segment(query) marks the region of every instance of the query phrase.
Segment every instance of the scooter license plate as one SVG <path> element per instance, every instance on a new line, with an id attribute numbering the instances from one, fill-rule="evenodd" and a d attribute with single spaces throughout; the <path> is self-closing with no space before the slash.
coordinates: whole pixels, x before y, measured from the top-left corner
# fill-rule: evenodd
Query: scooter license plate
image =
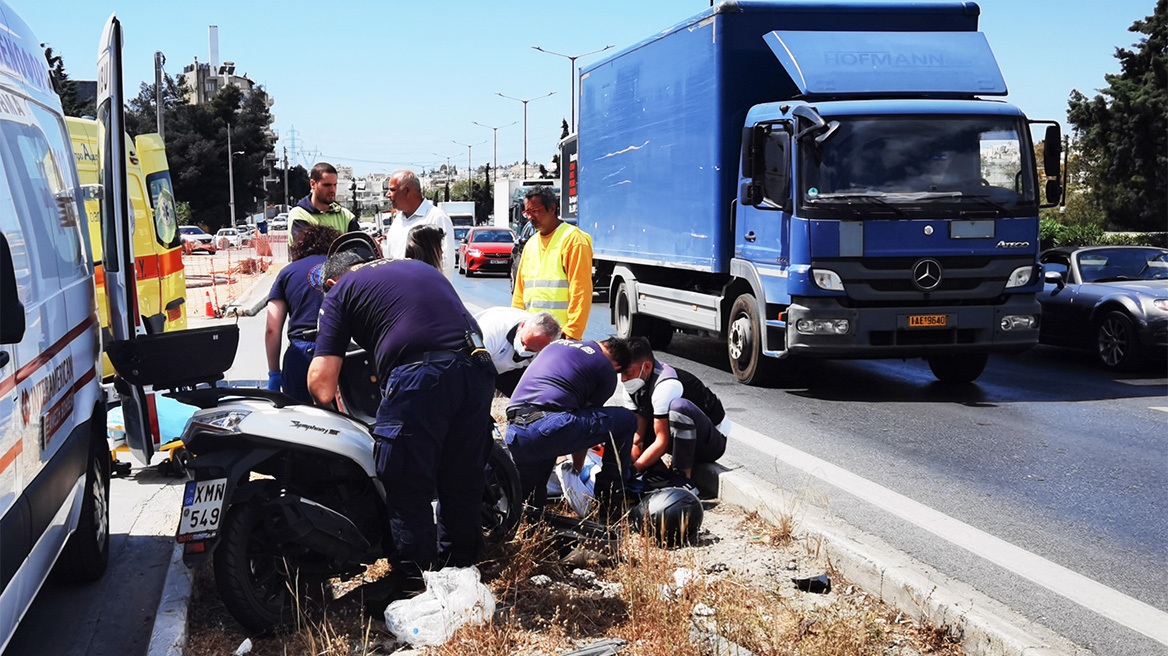
<path id="1" fill-rule="evenodd" d="M 202 481 L 190 481 L 186 484 L 177 536 L 178 542 L 184 542 L 212 537 L 216 534 L 222 518 L 227 479 L 222 478 Z"/>

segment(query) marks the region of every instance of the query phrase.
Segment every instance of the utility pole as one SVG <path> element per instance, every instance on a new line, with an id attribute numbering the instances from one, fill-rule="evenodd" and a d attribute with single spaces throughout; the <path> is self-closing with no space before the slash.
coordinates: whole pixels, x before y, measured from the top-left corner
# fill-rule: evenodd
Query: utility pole
<path id="1" fill-rule="evenodd" d="M 450 157 L 447 155 L 443 155 L 436 153 L 431 153 L 438 157 L 446 159 L 445 182 L 445 201 L 449 202 L 450 198 Z"/>
<path id="2" fill-rule="evenodd" d="M 535 50 L 549 54 L 569 59 L 571 68 L 571 84 L 570 88 L 571 98 L 570 120 L 571 126 L 571 132 L 575 133 L 575 101 L 576 95 L 575 88 L 575 84 L 577 76 L 576 69 L 576 60 L 581 57 L 599 53 L 614 47 L 613 45 L 608 45 L 603 48 L 589 52 L 577 55 L 568 55 L 547 50 L 539 46 L 531 46 Z"/>
<path id="3" fill-rule="evenodd" d="M 498 166 L 497 161 L 497 130 L 503 127 L 508 127 L 516 124 L 517 121 L 501 126 L 491 126 L 475 121 L 473 123 L 482 127 L 485 127 L 493 130 L 494 140 L 494 150 L 493 165 L 495 172 L 495 181 L 497 181 L 497 170 Z M 490 184 L 491 180 L 488 180 L 488 184 Z"/>
<path id="4" fill-rule="evenodd" d="M 160 51 L 156 51 L 154 56 L 155 68 L 156 108 L 156 112 L 157 132 L 161 140 L 165 143 L 164 128 L 164 116 L 163 93 L 162 87 L 163 81 L 163 73 L 162 68 L 165 63 L 165 55 Z"/>
<path id="5" fill-rule="evenodd" d="M 527 155 L 527 104 L 531 101 L 548 97 L 555 94 L 554 90 L 542 96 L 526 99 L 522 99 L 510 96 L 497 92 L 496 95 L 505 98 L 521 102 L 523 105 L 523 124 L 524 128 L 523 151 L 523 179 L 527 180 L 527 166 L 528 162 Z"/>

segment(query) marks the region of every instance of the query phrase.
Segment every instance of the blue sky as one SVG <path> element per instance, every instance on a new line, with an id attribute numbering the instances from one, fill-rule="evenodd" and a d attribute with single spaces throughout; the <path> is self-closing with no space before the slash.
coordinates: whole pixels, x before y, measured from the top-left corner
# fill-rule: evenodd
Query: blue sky
<path id="1" fill-rule="evenodd" d="M 264 85 L 277 102 L 272 109 L 282 145 L 291 145 L 290 130 L 295 127 L 304 150 L 362 173 L 404 167 L 429 168 L 449 158 L 462 169 L 467 162 L 467 148 L 451 141 L 474 144 L 473 160 L 476 167 L 492 159 L 492 130 L 472 124 L 515 125 L 498 130 L 498 161 L 506 164 L 523 158 L 522 104 L 496 96 L 496 92 L 526 99 L 555 91 L 555 95 L 528 103 L 528 151 L 531 162 L 546 161 L 554 151 L 562 119 L 569 117 L 569 60 L 531 50 L 532 45 L 571 55 L 613 45 L 617 51 L 709 7 L 708 0 L 549 0 L 542 2 L 396 1 L 264 2 L 208 0 L 192 3 L 133 0 L 44 0 L 29 2 L 9 0 L 42 40 L 63 56 L 71 78 L 94 79 L 99 36 L 105 20 L 116 11 L 125 31 L 127 95 L 136 95 L 139 82 L 153 79 L 153 52 L 164 51 L 169 74 L 179 74 L 186 63 L 209 61 L 208 25 L 218 24 L 220 59 L 235 62 L 238 70 Z M 981 0 L 981 27 L 995 53 L 1010 91 L 1008 99 L 1032 117 L 1065 121 L 1066 101 L 1072 88 L 1094 96 L 1106 73 L 1119 72 L 1114 48 L 1132 46 L 1136 37 L 1127 27 L 1153 12 L 1154 0 Z M 594 56 L 579 60 L 583 65 L 600 59 Z"/>

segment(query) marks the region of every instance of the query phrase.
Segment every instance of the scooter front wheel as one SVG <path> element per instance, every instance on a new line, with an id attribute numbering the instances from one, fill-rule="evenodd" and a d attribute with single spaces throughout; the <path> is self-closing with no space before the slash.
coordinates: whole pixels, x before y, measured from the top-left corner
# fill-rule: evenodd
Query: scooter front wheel
<path id="1" fill-rule="evenodd" d="M 252 632 L 261 633 L 292 619 L 289 589 L 289 573 L 275 541 L 266 535 L 258 502 L 250 502 L 229 506 L 221 527 L 220 542 L 214 554 L 214 574 L 220 596 L 227 609 L 239 623 Z"/>
<path id="2" fill-rule="evenodd" d="M 486 471 L 486 485 L 483 498 L 482 511 L 484 542 L 488 545 L 500 544 L 510 539 L 514 534 L 520 520 L 523 509 L 523 501 L 520 497 L 521 487 L 518 471 L 510 454 L 502 442 L 495 440 L 489 453 Z"/>

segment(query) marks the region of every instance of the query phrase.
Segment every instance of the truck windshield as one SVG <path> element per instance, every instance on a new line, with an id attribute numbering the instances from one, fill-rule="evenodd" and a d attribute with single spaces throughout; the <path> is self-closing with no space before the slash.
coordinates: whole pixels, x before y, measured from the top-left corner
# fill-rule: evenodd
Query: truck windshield
<path id="1" fill-rule="evenodd" d="M 1033 160 L 1019 118 L 984 116 L 883 117 L 842 117 L 836 134 L 822 143 L 807 143 L 803 149 L 801 203 L 810 215 L 839 214 L 842 207 L 855 214 L 902 218 L 923 212 L 933 214 L 987 212 L 1003 217 L 1037 212 Z"/>

